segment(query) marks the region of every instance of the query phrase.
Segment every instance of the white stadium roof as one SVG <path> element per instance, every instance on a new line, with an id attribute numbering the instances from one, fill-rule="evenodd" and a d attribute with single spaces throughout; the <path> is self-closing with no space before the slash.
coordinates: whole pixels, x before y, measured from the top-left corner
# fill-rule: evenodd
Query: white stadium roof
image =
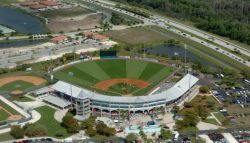
<path id="1" fill-rule="evenodd" d="M 74 98 L 78 98 L 83 99 L 89 98 L 93 100 L 106 102 L 125 103 L 142 103 L 155 101 L 164 100 L 167 102 L 173 100 L 174 100 L 180 97 L 186 92 L 195 84 L 197 83 L 199 79 L 194 76 L 190 74 L 187 74 L 179 81 L 172 87 L 169 89 L 160 93 L 150 95 L 140 96 L 111 96 L 93 92 L 89 90 L 67 83 L 68 82 L 59 81 L 51 87 L 53 89 L 59 92 L 64 93 L 68 95 L 71 95 L 71 87 L 72 89 L 72 95 Z"/>

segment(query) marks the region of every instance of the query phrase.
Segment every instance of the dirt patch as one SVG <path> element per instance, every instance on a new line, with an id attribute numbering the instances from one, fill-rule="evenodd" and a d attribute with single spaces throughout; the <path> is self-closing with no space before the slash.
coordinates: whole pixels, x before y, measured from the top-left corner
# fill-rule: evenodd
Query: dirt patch
<path id="1" fill-rule="evenodd" d="M 11 121 L 17 121 L 23 118 L 22 117 L 21 115 L 12 115 L 8 117 L 8 120 Z"/>
<path id="2" fill-rule="evenodd" d="M 103 90 L 107 90 L 111 87 L 119 83 L 126 83 L 131 84 L 139 88 L 144 88 L 150 85 L 151 84 L 142 80 L 135 79 L 119 78 L 118 79 L 114 79 L 102 81 L 96 84 L 95 87 L 96 88 Z"/>
<path id="3" fill-rule="evenodd" d="M 78 16 L 69 18 L 61 17 L 55 18 L 50 20 L 48 26 L 51 31 L 56 32 L 64 31 L 65 32 L 77 31 L 79 27 L 81 30 L 92 29 L 96 27 L 94 26 L 100 26 L 100 22 L 102 18 L 101 14 L 94 14 L 96 13 L 92 14 Z"/>
<path id="4" fill-rule="evenodd" d="M 11 91 L 11 94 L 14 95 L 19 95 L 23 93 L 23 91 L 19 90 L 18 90 Z"/>
<path id="5" fill-rule="evenodd" d="M 4 85 L 15 81 L 20 80 L 31 83 L 35 85 L 40 85 L 47 82 L 46 81 L 46 80 L 43 79 L 39 77 L 31 76 L 14 76 L 10 77 L 6 77 L 0 78 L 0 87 Z"/>

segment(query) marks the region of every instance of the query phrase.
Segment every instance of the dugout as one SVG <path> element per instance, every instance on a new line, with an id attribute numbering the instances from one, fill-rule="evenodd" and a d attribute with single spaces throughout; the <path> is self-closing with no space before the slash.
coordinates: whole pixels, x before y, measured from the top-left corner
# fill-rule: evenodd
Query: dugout
<path id="1" fill-rule="evenodd" d="M 100 58 L 116 58 L 117 56 L 117 52 L 114 50 L 101 50 L 100 53 Z"/>

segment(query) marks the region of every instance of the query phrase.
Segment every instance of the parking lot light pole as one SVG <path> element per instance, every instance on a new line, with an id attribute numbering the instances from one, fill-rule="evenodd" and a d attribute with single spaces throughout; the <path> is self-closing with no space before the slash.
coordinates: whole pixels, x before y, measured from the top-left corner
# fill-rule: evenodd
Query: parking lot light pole
<path id="1" fill-rule="evenodd" d="M 71 99 L 71 105 L 73 109 L 73 103 L 72 90 L 72 84 L 71 79 L 74 75 L 74 73 L 73 72 L 69 72 L 68 75 L 70 78 L 69 77 L 70 81 L 70 85 Z"/>

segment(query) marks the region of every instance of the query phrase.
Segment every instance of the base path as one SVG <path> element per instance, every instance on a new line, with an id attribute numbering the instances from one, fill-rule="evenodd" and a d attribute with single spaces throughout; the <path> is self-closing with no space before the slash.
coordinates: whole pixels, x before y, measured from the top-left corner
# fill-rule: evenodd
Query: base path
<path id="1" fill-rule="evenodd" d="M 40 85 L 47 82 L 46 81 L 46 80 L 40 77 L 32 76 L 13 76 L 9 77 L 6 77 L 0 78 L 0 87 L 6 84 L 19 80 L 31 83 L 35 85 Z"/>
<path id="2" fill-rule="evenodd" d="M 103 90 L 107 90 L 111 87 L 119 83 L 126 83 L 131 84 L 139 88 L 144 88 L 150 85 L 151 84 L 142 80 L 134 79 L 120 78 L 116 78 L 118 79 L 114 79 L 102 81 L 96 84 L 95 87 L 96 88 Z"/>

